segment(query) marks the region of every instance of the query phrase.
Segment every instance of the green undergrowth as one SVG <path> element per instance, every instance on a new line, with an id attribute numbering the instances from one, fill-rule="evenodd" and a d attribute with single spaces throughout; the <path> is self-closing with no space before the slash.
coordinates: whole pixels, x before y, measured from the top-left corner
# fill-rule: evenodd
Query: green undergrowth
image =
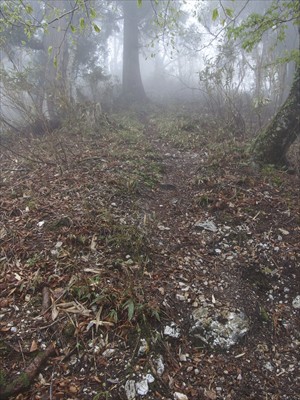
<path id="1" fill-rule="evenodd" d="M 205 115 L 201 116 L 194 114 L 183 113 L 181 114 L 170 112 L 153 115 L 149 122 L 155 124 L 161 138 L 169 141 L 176 147 L 186 150 L 198 149 L 212 142 L 217 142 L 219 138 L 225 136 L 225 131 L 212 117 Z"/>
<path id="2" fill-rule="evenodd" d="M 69 290 L 68 295 L 68 299 L 76 302 L 83 303 L 90 308 L 96 308 L 99 314 L 98 318 L 106 322 L 101 325 L 109 327 L 120 327 L 125 323 L 129 324 L 126 328 L 136 330 L 137 332 L 143 332 L 143 336 L 151 334 L 152 328 L 152 324 L 160 322 L 161 312 L 159 304 L 154 299 L 149 299 L 144 290 L 144 283 L 142 277 L 138 277 L 136 271 L 131 271 L 128 265 L 120 260 L 109 268 L 118 270 L 120 279 L 114 279 L 107 280 L 106 276 L 96 275 L 92 278 L 80 277 Z"/>

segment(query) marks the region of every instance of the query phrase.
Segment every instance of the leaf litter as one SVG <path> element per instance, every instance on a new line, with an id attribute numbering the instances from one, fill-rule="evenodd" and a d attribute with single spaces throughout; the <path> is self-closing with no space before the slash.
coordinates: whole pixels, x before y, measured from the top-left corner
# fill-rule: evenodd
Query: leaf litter
<path id="1" fill-rule="evenodd" d="M 49 398 L 56 399 L 276 399 L 297 400 L 299 392 L 299 242 L 299 177 L 275 170 L 258 173 L 251 168 L 241 147 L 229 145 L 218 157 L 218 146 L 203 146 L 203 140 L 192 144 L 167 136 L 160 117 L 154 115 L 122 132 L 114 130 L 92 137 L 64 135 L 62 142 L 66 147 L 69 160 L 60 163 L 47 156 L 48 166 L 14 158 L 7 152 L 1 153 L 0 300 L 0 398 L 10 395 L 20 400 Z M 43 138 L 31 140 L 30 154 L 41 147 Z M 25 372 L 30 381 L 25 385 L 19 378 Z M 8 384 L 18 382 L 14 392 Z"/>

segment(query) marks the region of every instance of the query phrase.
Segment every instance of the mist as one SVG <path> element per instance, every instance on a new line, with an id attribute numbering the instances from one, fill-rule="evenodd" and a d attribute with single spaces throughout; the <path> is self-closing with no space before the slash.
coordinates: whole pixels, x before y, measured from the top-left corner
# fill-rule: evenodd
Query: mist
<path id="1" fill-rule="evenodd" d="M 299 399 L 300 217 L 300 71 L 299 44 L 300 2 L 292 0 L 0 0 L 0 399 L 149 400 L 292 400 Z"/>
<path id="2" fill-rule="evenodd" d="M 2 32 L 1 63 L 1 120 L 5 127 L 25 128 L 38 121 L 58 125 L 62 115 L 76 105 L 91 103 L 98 104 L 104 112 L 113 112 L 122 104 L 152 101 L 165 107 L 174 104 L 201 109 L 216 115 L 226 123 L 230 120 L 245 132 L 255 133 L 265 125 L 287 98 L 294 74 L 295 66 L 293 61 L 279 64 L 275 60 L 298 48 L 298 34 L 292 20 L 285 24 L 285 40 L 278 42 L 278 32 L 264 34 L 259 44 L 250 52 L 243 49 L 241 41 L 228 38 L 227 28 L 231 25 L 237 25 L 254 11 L 263 14 L 270 7 L 271 1 L 223 1 L 221 8 L 218 1 L 166 2 L 143 1 L 140 7 L 133 1 L 98 1 L 91 5 L 93 16 L 84 14 L 84 10 L 72 11 L 75 5 L 72 1 L 62 1 L 52 2 L 51 6 L 33 1 L 29 3 L 37 26 L 28 39 L 21 26 Z M 45 31 L 42 27 L 43 20 L 54 20 Z M 68 14 L 57 20 L 52 16 L 56 13 Z M 212 19 L 213 10 L 218 10 L 218 18 Z"/>

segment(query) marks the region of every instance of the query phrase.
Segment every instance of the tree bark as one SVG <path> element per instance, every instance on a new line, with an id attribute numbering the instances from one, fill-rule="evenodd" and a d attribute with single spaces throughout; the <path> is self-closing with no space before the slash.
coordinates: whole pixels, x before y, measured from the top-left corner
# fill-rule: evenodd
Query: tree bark
<path id="1" fill-rule="evenodd" d="M 45 79 L 47 102 L 47 110 L 49 115 L 49 119 L 54 121 L 59 120 L 64 111 L 62 106 L 67 106 L 67 104 L 70 100 L 70 95 L 68 92 L 67 72 L 69 52 L 66 32 L 69 20 L 69 16 L 57 20 L 49 27 L 49 33 L 45 34 L 43 39 L 43 43 L 45 54 L 48 55 L 48 48 L 52 46 L 52 51 L 48 58 L 45 68 Z M 50 16 L 53 9 L 62 13 L 64 11 L 65 3 L 59 0 L 52 0 L 50 5 L 46 5 L 46 11 Z M 54 58 L 56 58 L 56 67 L 54 64 Z"/>
<path id="2" fill-rule="evenodd" d="M 283 166 L 288 165 L 286 154 L 292 144 L 300 134 L 300 66 L 298 65 L 296 69 L 293 83 L 288 97 L 275 116 L 267 128 L 260 134 L 258 136 L 253 143 L 251 150 L 254 160 L 260 164 L 271 164 L 277 166 Z"/>
<path id="3" fill-rule="evenodd" d="M 124 24 L 123 51 L 123 71 L 122 94 L 123 99 L 135 102 L 142 102 L 147 100 L 141 77 L 139 57 L 139 33 L 138 24 L 139 20 L 137 2 L 128 0 L 123 2 Z"/>

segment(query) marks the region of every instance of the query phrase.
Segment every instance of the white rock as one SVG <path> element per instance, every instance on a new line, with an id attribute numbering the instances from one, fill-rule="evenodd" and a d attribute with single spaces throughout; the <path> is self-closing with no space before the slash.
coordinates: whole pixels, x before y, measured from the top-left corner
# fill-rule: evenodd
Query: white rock
<path id="1" fill-rule="evenodd" d="M 300 307 L 300 295 L 296 296 L 292 303 L 293 307 L 297 309 L 299 309 Z"/>
<path id="2" fill-rule="evenodd" d="M 175 392 L 174 395 L 174 400 L 188 400 L 188 397 L 185 395 L 179 392 Z"/>
<path id="3" fill-rule="evenodd" d="M 200 221 L 196 222 L 194 226 L 197 229 L 201 229 L 213 232 L 217 232 L 218 230 L 217 226 L 212 221 L 208 220 L 203 222 Z"/>
<path id="4" fill-rule="evenodd" d="M 186 297 L 185 296 L 180 294 L 176 294 L 176 299 L 180 301 L 185 301 L 186 299 Z"/>
<path id="5" fill-rule="evenodd" d="M 147 354 L 149 350 L 149 346 L 146 340 L 145 339 L 141 339 L 141 344 L 138 351 L 138 356 L 141 356 Z"/>
<path id="6" fill-rule="evenodd" d="M 266 362 L 264 366 L 265 369 L 271 372 L 275 369 L 274 368 L 270 362 Z"/>
<path id="7" fill-rule="evenodd" d="M 175 338 L 179 338 L 180 336 L 180 330 L 176 325 L 175 323 L 172 323 L 171 326 L 166 326 L 164 330 L 164 334 L 167 336 L 169 336 Z"/>
<path id="8" fill-rule="evenodd" d="M 100 351 L 100 347 L 97 345 L 96 344 L 93 350 L 94 354 L 98 354 Z"/>
<path id="9" fill-rule="evenodd" d="M 207 307 L 203 306 L 193 311 L 192 316 L 196 324 L 193 326 L 191 331 L 194 336 L 199 338 L 205 342 L 209 343 L 213 346 L 218 346 L 227 349 L 234 345 L 242 337 L 246 334 L 249 328 L 249 323 L 247 317 L 241 312 L 231 312 L 229 311 L 221 313 L 214 311 Z"/>
<path id="10" fill-rule="evenodd" d="M 168 231 L 171 229 L 168 227 L 164 227 L 166 226 L 160 224 L 157 226 L 160 231 Z"/>
<path id="11" fill-rule="evenodd" d="M 148 381 L 146 378 L 138 382 L 137 382 L 135 386 L 136 386 L 136 390 L 139 395 L 143 396 L 147 394 L 149 390 Z"/>
<path id="12" fill-rule="evenodd" d="M 179 357 L 180 361 L 185 362 L 187 361 L 187 354 L 180 354 Z"/>
<path id="13" fill-rule="evenodd" d="M 125 384 L 125 391 L 127 399 L 128 400 L 135 400 L 136 396 L 135 380 L 127 380 Z"/>
<path id="14" fill-rule="evenodd" d="M 116 349 L 110 348 L 112 349 L 107 349 L 102 353 L 103 357 L 108 358 L 110 358 L 116 351 Z"/>
<path id="15" fill-rule="evenodd" d="M 145 378 L 146 379 L 148 383 L 153 383 L 155 379 L 152 374 L 148 373 Z"/>
<path id="16" fill-rule="evenodd" d="M 156 370 L 157 374 L 160 376 L 164 373 L 165 367 L 163 362 L 163 358 L 160 354 L 155 360 Z"/>

